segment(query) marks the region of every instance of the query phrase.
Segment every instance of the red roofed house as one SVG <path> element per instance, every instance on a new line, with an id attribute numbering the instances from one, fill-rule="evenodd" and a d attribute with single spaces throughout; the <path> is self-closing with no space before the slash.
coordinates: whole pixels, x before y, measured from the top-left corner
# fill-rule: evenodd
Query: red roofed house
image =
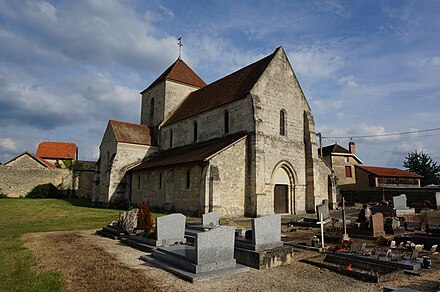
<path id="1" fill-rule="evenodd" d="M 402 170 L 395 168 L 378 167 L 370 166 L 366 166 L 356 165 L 356 173 L 357 181 L 356 188 L 362 190 L 378 188 L 416 188 L 420 187 L 421 180 L 422 176 L 415 174 Z"/>
<path id="2" fill-rule="evenodd" d="M 78 149 L 75 143 L 59 142 L 46 142 L 48 141 L 40 143 L 37 149 L 36 155 L 54 164 L 59 168 L 69 168 L 72 162 L 77 160 L 78 156 Z"/>
<path id="3" fill-rule="evenodd" d="M 110 121 L 100 147 L 101 171 L 101 191 L 99 202 L 107 204 L 117 198 L 124 197 L 134 203 L 145 200 L 156 210 L 187 212 L 198 215 L 212 211 L 229 216 L 257 216 L 276 213 L 285 214 L 295 214 L 315 211 L 315 206 L 327 198 L 332 205 L 336 202 L 332 171 L 318 155 L 314 121 L 311 110 L 283 48 L 279 47 L 270 55 L 207 85 L 184 61 L 178 59 L 149 86 L 141 92 L 142 98 L 140 125 Z"/>

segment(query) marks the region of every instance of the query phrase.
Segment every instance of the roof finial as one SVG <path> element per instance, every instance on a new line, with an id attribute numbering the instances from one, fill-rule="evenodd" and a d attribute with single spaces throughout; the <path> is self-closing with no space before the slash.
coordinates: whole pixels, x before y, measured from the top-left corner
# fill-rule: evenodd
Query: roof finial
<path id="1" fill-rule="evenodd" d="M 179 36 L 178 41 L 179 41 L 178 44 L 179 48 L 179 52 L 178 59 L 181 59 L 182 47 L 183 47 L 182 40 L 182 36 Z"/>

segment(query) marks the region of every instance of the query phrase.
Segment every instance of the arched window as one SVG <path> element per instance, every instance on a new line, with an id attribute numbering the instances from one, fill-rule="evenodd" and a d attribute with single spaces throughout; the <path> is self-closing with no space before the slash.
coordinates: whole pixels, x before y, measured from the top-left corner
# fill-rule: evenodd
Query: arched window
<path id="1" fill-rule="evenodd" d="M 227 111 L 225 111 L 224 116 L 224 131 L 225 133 L 229 133 L 229 112 Z"/>
<path id="2" fill-rule="evenodd" d="M 153 123 L 154 115 L 154 99 L 153 97 L 150 101 L 150 123 Z"/>
<path id="3" fill-rule="evenodd" d="M 280 112 L 280 135 L 284 136 L 286 135 L 285 126 L 285 112 L 286 111 L 282 110 Z"/>
<path id="4" fill-rule="evenodd" d="M 170 148 L 172 148 L 173 144 L 173 131 L 174 130 L 170 129 L 170 134 L 168 135 L 170 135 L 169 139 L 171 140 L 169 140 L 170 144 Z"/>
<path id="5" fill-rule="evenodd" d="M 196 120 L 193 125 L 193 141 L 196 142 L 198 138 L 198 125 Z"/>
<path id="6" fill-rule="evenodd" d="M 191 180 L 190 174 L 190 170 L 188 170 L 186 174 L 186 188 L 189 189 L 191 184 L 190 180 Z"/>

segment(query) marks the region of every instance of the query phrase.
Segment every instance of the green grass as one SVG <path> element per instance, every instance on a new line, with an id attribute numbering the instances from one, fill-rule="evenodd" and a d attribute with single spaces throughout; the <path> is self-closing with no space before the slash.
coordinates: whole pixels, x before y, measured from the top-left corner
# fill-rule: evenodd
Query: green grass
<path id="1" fill-rule="evenodd" d="M 31 251 L 23 246 L 24 242 L 20 238 L 24 233 L 55 231 L 64 231 L 80 229 L 97 229 L 118 218 L 119 210 L 101 209 L 77 206 L 72 205 L 69 201 L 65 200 L 49 199 L 0 199 L 0 291 L 58 291 L 62 286 L 62 275 L 59 273 L 36 273 L 30 270 L 34 262 L 34 257 Z"/>

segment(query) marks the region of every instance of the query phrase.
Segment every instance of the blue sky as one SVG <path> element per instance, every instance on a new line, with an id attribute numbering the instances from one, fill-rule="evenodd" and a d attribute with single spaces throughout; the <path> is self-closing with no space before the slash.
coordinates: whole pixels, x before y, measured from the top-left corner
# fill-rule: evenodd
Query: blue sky
<path id="1" fill-rule="evenodd" d="M 101 139 L 109 119 L 140 122 L 140 92 L 178 57 L 177 37 L 183 35 L 183 58 L 207 83 L 211 82 L 269 54 L 280 45 L 284 47 L 312 109 L 318 131 L 326 137 L 369 135 L 440 128 L 440 1 L 403 1 L 326 0 L 308 1 L 197 1 L 193 0 L 157 1 L 128 0 L 24 1 L 0 0 L 0 161 L 4 162 L 23 151 L 34 152 L 40 141 L 70 141 L 78 144 L 80 159 L 94 160 L 98 158 Z M 358 156 L 368 165 L 401 167 L 405 154 L 414 150 L 424 151 L 440 162 L 440 130 L 424 133 L 374 138 L 355 138 Z M 346 147 L 350 139 L 325 138 L 324 144 L 338 143 Z"/>

